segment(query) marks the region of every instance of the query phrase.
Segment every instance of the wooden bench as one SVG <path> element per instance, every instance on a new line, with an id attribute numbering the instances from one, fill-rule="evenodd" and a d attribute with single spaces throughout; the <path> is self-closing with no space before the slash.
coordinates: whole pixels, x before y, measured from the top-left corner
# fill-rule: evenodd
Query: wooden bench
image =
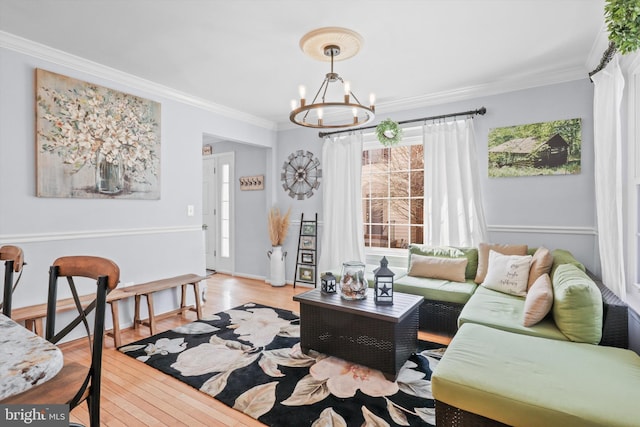
<path id="1" fill-rule="evenodd" d="M 156 321 L 170 316 L 176 314 L 182 314 L 186 311 L 196 311 L 198 321 L 202 318 L 202 313 L 199 295 L 199 282 L 207 278 L 193 274 L 188 274 L 135 285 L 122 290 L 135 289 L 135 305 L 134 328 L 141 324 L 149 326 L 151 335 L 156 334 Z M 180 307 L 171 311 L 156 315 L 154 310 L 153 293 L 160 291 L 180 287 L 181 287 L 181 300 Z M 147 321 L 140 319 L 140 300 L 142 296 L 146 297 L 149 316 Z M 195 300 L 195 306 L 186 306 L 187 285 L 193 285 Z"/>
<path id="2" fill-rule="evenodd" d="M 134 330 L 141 324 L 149 326 L 151 335 L 156 334 L 156 321 L 169 316 L 187 311 L 196 311 L 198 321 L 202 319 L 202 312 L 199 295 L 199 282 L 207 278 L 194 274 L 183 275 L 115 289 L 108 294 L 107 301 L 111 308 L 113 327 L 112 331 L 107 331 L 106 334 L 113 337 L 115 347 L 119 347 L 121 343 L 118 302 L 123 299 L 134 297 L 135 301 Z M 47 303 L 12 309 L 12 319 L 18 322 L 24 321 L 26 328 L 43 337 L 43 320 L 46 316 Z M 155 314 L 152 294 L 159 291 L 181 287 L 181 302 L 179 308 L 159 315 Z M 75 309 L 75 304 L 72 298 L 58 300 L 57 307 L 57 313 Z M 140 319 L 140 301 L 142 296 L 146 297 L 149 315 L 147 320 Z M 187 285 L 193 285 L 195 300 L 195 305 L 186 305 Z M 80 296 L 81 303 L 84 309 L 93 300 L 93 295 Z"/>
<path id="3" fill-rule="evenodd" d="M 18 323 L 24 321 L 26 328 L 32 331 L 37 335 L 44 336 L 43 319 L 46 318 L 47 307 L 47 303 L 40 304 L 13 309 L 11 313 L 11 318 Z M 63 312 L 73 310 L 76 308 L 73 298 L 67 298 L 58 300 L 56 310 L 58 312 Z M 79 298 L 84 309 L 93 299 L 95 297 L 92 295 L 84 295 Z"/>
<path id="4" fill-rule="evenodd" d="M 43 321 L 46 317 L 47 303 L 33 305 L 18 308 L 12 310 L 11 318 L 17 322 L 24 322 L 26 328 L 40 336 L 44 336 L 44 332 Z M 108 294 L 107 301 L 111 306 L 114 329 L 118 329 L 118 333 L 110 333 L 114 338 L 116 345 L 120 346 L 118 300 L 134 295 L 122 293 L 118 288 Z M 59 313 L 76 309 L 73 298 L 66 298 L 57 301 L 56 311 Z M 86 308 L 89 303 L 94 299 L 95 295 L 91 294 L 87 295 L 83 295 L 79 297 L 82 307 Z"/>

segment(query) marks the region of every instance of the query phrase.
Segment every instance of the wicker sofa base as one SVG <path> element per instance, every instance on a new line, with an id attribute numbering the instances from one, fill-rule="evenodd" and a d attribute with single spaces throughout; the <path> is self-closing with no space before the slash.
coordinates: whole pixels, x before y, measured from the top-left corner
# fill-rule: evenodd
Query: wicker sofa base
<path id="1" fill-rule="evenodd" d="M 433 333 L 445 335 L 453 337 L 457 331 L 458 327 L 457 321 L 464 304 L 425 299 L 419 309 L 419 329 Z"/>
<path id="2" fill-rule="evenodd" d="M 507 426 L 507 425 L 497 421 L 472 413 L 436 400 L 435 404 L 436 414 L 436 425 L 440 427 L 446 426 L 455 427 L 496 427 Z"/>
<path id="3" fill-rule="evenodd" d="M 628 325 L 628 305 L 622 301 L 596 277 L 592 273 L 587 272 L 599 288 L 602 295 L 603 303 L 603 331 L 602 338 L 600 345 L 610 346 L 622 348 L 629 348 Z"/>

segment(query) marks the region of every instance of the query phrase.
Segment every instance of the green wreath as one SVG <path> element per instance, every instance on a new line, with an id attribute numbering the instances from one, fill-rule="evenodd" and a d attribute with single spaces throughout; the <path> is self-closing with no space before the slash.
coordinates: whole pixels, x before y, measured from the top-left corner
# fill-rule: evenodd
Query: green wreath
<path id="1" fill-rule="evenodd" d="M 377 138 L 382 145 L 389 146 L 394 145 L 398 143 L 402 138 L 403 130 L 398 123 L 390 119 L 386 119 L 378 124 L 376 127 L 376 132 Z"/>

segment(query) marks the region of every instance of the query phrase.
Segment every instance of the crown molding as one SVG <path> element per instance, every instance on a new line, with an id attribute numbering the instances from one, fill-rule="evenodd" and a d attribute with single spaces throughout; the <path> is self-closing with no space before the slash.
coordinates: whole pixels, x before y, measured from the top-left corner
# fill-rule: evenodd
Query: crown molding
<path id="1" fill-rule="evenodd" d="M 608 36 L 608 31 L 604 22 L 600 30 L 593 43 L 585 64 L 585 67 L 590 71 L 595 69 L 599 64 L 604 53 L 607 48 L 609 43 Z"/>
<path id="2" fill-rule="evenodd" d="M 408 98 L 395 101 L 379 103 L 376 107 L 376 112 L 394 112 L 430 106 L 488 96 L 504 93 L 578 80 L 588 77 L 585 68 L 581 66 L 552 72 L 534 74 L 517 78 L 512 78 L 471 86 Z"/>
<path id="3" fill-rule="evenodd" d="M 67 67 L 105 79 L 179 102 L 229 118 L 270 130 L 276 130 L 277 126 L 275 122 L 255 116 L 218 104 L 191 95 L 168 87 L 89 60 L 0 30 L 0 48 L 4 48 L 43 60 Z"/>
<path id="4" fill-rule="evenodd" d="M 275 131 L 299 128 L 290 122 L 276 122 L 255 116 L 218 104 L 197 97 L 71 54 L 0 30 L 0 48 L 4 48 L 93 75 L 201 109 L 249 124 Z M 377 102 L 376 107 L 376 115 L 420 108 L 492 95 L 577 80 L 586 77 L 589 69 L 587 65 L 593 62 L 597 63 L 604 48 L 600 49 L 602 43 L 606 48 L 607 38 L 606 32 L 603 28 L 592 48 L 585 66 L 570 68 L 549 73 L 540 73 L 521 77 L 500 80 L 483 84 L 385 102 Z"/>

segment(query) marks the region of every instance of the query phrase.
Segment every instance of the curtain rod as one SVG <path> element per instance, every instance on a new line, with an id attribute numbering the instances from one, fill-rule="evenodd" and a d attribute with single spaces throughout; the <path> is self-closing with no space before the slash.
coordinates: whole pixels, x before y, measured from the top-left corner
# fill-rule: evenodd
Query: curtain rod
<path id="1" fill-rule="evenodd" d="M 445 114 L 436 116 L 424 117 L 423 118 L 400 121 L 397 123 L 400 125 L 414 122 L 418 122 L 430 120 L 434 120 L 452 117 L 460 116 L 464 116 L 483 115 L 487 112 L 485 106 L 478 109 L 462 112 Z M 358 131 L 362 130 L 375 128 L 378 125 L 370 125 L 372 126 L 361 127 L 353 129 L 348 129 L 336 131 L 328 132 L 319 132 L 319 137 L 322 138 L 330 135 L 354 131 Z"/>
<path id="2" fill-rule="evenodd" d="M 601 58 L 600 62 L 596 68 L 588 74 L 589 78 L 593 83 L 592 76 L 602 70 L 611 61 L 617 50 L 614 42 L 610 41 L 608 47 L 604 52 Z"/>

